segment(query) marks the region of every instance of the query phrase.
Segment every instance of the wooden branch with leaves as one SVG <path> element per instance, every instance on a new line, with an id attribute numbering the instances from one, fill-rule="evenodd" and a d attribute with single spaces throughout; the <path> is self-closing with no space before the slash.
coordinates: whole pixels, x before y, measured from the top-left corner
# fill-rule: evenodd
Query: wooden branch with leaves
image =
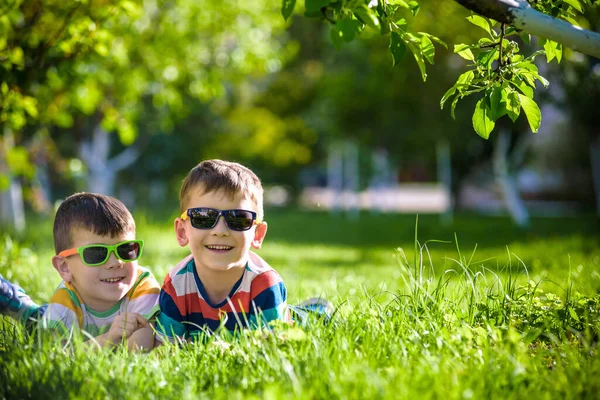
<path id="1" fill-rule="evenodd" d="M 451 100 L 450 112 L 453 117 L 458 101 L 474 94 L 481 96 L 475 107 L 472 119 L 475 132 L 483 138 L 488 139 L 497 120 L 506 115 L 514 122 L 523 110 L 532 132 L 537 132 L 541 123 L 541 112 L 534 98 L 537 81 L 547 88 L 549 82 L 540 75 L 534 61 L 539 55 L 545 55 L 548 62 L 554 60 L 561 61 L 563 45 L 600 58 L 600 34 L 584 30 L 577 26 L 576 16 L 584 12 L 582 4 L 597 6 L 600 0 L 536 0 L 532 6 L 526 0 L 455 0 L 460 4 L 477 13 L 466 18 L 472 23 L 485 31 L 486 35 L 473 44 L 454 44 L 454 52 L 467 61 L 468 70 L 459 76 L 456 82 L 443 96 L 440 102 L 441 107 Z M 379 30 L 382 35 L 390 35 L 390 50 L 393 66 L 403 60 L 407 51 L 412 53 L 424 81 L 427 77 L 426 63 L 433 64 L 435 51 L 434 42 L 446 47 L 444 42 L 429 33 L 412 31 L 407 21 L 408 15 L 416 16 L 420 8 L 418 1 L 390 0 L 305 0 L 305 16 L 319 18 L 325 15 L 331 24 L 330 35 L 332 41 L 337 48 L 353 40 L 365 29 Z M 518 42 L 514 39 L 518 36 L 527 44 L 531 43 L 531 34 L 540 36 L 539 44 L 544 48 L 527 55 L 521 54 Z M 282 0 L 282 14 L 285 19 L 290 18 L 297 0 Z"/>

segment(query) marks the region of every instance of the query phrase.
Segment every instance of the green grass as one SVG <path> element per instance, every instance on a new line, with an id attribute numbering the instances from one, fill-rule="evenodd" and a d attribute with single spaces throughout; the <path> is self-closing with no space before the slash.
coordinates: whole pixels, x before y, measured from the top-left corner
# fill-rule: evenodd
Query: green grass
<path id="1" fill-rule="evenodd" d="M 259 254 L 281 273 L 286 283 L 290 304 L 318 294 L 328 297 L 338 308 L 332 324 L 313 322 L 306 328 L 280 326 L 271 334 L 252 331 L 233 341 L 218 335 L 210 343 L 163 347 L 148 354 L 131 354 L 121 350 L 114 352 L 90 352 L 78 344 L 64 348 L 59 342 L 26 335 L 8 319 L 0 319 L 0 398 L 72 397 L 77 398 L 409 398 L 596 398 L 600 392 L 598 343 L 600 299 L 600 231 L 598 220 L 592 216 L 534 219 L 530 231 L 517 230 L 506 218 L 458 215 L 453 226 L 442 226 L 436 216 L 420 216 L 415 246 L 415 216 L 362 214 L 356 222 L 323 213 L 268 210 L 269 233 Z M 47 300 L 60 280 L 49 261 L 52 254 L 51 223 L 42 221 L 24 236 L 5 240 L 0 258 L 0 273 L 24 285 L 37 301 Z M 147 241 L 142 263 L 152 269 L 159 280 L 186 253 L 175 241 L 170 218 L 151 218 L 146 214 L 138 214 L 138 237 Z"/>

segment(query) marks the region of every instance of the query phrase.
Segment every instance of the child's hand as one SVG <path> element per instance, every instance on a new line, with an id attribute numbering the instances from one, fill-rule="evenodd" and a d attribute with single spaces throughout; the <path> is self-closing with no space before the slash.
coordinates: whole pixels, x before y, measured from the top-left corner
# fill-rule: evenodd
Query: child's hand
<path id="1" fill-rule="evenodd" d="M 141 328 L 148 326 L 148 320 L 138 313 L 124 313 L 117 316 L 114 320 L 107 334 L 107 339 L 113 343 L 117 343 L 121 341 L 123 337 L 127 339 L 136 331 Z"/>

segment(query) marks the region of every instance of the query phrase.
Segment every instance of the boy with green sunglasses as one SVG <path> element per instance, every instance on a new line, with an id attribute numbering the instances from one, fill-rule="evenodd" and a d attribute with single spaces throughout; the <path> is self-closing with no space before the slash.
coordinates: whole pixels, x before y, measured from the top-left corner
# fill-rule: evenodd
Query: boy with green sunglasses
<path id="1" fill-rule="evenodd" d="M 56 214 L 53 231 L 56 254 L 52 259 L 53 266 L 63 279 L 46 306 L 38 306 L 15 285 L 0 277 L 0 311 L 23 321 L 39 320 L 41 327 L 60 330 L 65 333 L 74 329 L 86 331 L 100 347 L 111 347 L 121 343 L 124 338 L 130 348 L 152 348 L 154 341 L 152 328 L 148 323 L 147 318 L 158 299 L 160 287 L 151 272 L 136 263 L 143 251 L 143 240 L 135 240 L 135 223 L 129 211 L 122 202 L 112 197 L 89 193 L 77 193 L 67 198 L 60 206 Z"/>

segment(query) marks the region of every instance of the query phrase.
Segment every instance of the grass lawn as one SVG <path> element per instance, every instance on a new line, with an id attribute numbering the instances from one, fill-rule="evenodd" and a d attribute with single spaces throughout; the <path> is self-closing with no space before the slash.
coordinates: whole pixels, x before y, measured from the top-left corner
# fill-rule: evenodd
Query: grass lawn
<path id="1" fill-rule="evenodd" d="M 311 296 L 325 296 L 339 307 L 331 324 L 315 321 L 305 328 L 280 326 L 272 334 L 249 332 L 234 341 L 218 336 L 209 343 L 195 343 L 184 347 L 166 346 L 145 355 L 122 352 L 91 352 L 76 343 L 66 348 L 57 342 L 35 340 L 6 319 L 0 318 L 0 398 L 50 397 L 99 398 L 399 398 L 598 398 L 600 391 L 600 358 L 597 350 L 600 302 L 600 225 L 597 217 L 535 218 L 530 230 L 518 230 L 507 218 L 457 214 L 453 225 L 441 225 L 438 216 L 419 216 L 418 240 L 415 244 L 415 216 L 362 213 L 358 221 L 347 220 L 343 215 L 283 210 L 266 210 L 269 229 L 263 248 L 258 251 L 285 279 L 290 305 Z M 21 238 L 5 236 L 0 257 L 0 274 L 23 285 L 36 301 L 47 301 L 60 279 L 49 263 L 53 253 L 50 221 L 41 221 Z M 187 252 L 175 243 L 171 217 L 152 217 L 147 213 L 135 215 L 138 225 L 138 237 L 147 241 L 140 264 L 150 267 L 159 280 Z"/>

